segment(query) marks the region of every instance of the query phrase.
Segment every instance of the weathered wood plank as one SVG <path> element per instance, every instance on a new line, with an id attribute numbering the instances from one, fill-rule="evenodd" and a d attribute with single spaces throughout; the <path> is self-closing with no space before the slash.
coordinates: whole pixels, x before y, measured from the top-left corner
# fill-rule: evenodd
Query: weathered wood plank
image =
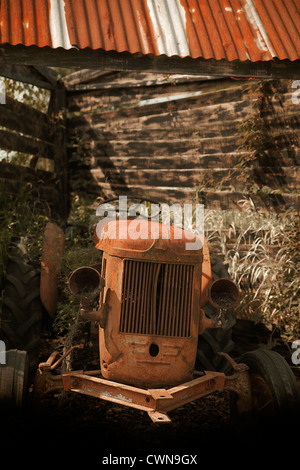
<path id="1" fill-rule="evenodd" d="M 169 100 L 184 99 L 184 95 L 195 93 L 194 96 L 205 95 L 211 93 L 215 93 L 215 102 L 222 101 L 232 101 L 235 97 L 232 95 L 240 96 L 242 92 L 246 93 L 249 87 L 249 82 L 245 85 L 235 81 L 224 81 L 195 82 L 189 82 L 185 83 L 177 82 L 175 84 L 169 83 L 163 84 L 156 86 L 138 86 L 138 80 L 135 87 L 124 87 L 111 89 L 108 83 L 106 89 L 98 91 L 87 91 L 77 94 L 68 93 L 68 107 L 70 111 L 90 112 L 99 108 L 103 109 L 111 107 L 137 106 L 140 103 L 148 100 L 169 98 Z"/>
<path id="2" fill-rule="evenodd" d="M 216 139 L 224 138 L 227 139 L 231 138 L 237 141 L 242 141 L 242 136 L 238 129 L 239 120 L 231 121 L 228 122 L 222 123 L 217 122 L 210 124 L 205 123 L 201 125 L 192 127 L 182 127 L 178 126 L 174 127 L 167 126 L 151 129 L 151 133 L 146 127 L 134 128 L 123 128 L 109 131 L 104 129 L 97 134 L 94 132 L 94 128 L 89 127 L 76 129 L 76 135 L 88 141 L 92 140 L 96 145 L 97 141 L 101 147 L 102 142 L 104 143 L 119 141 L 133 142 L 144 141 L 163 141 L 167 142 L 177 138 L 194 142 L 195 140 Z M 285 143 L 294 143 L 300 141 L 300 127 L 295 128 L 287 122 L 286 123 L 274 121 L 274 125 L 270 121 L 269 135 L 276 139 L 276 144 Z M 72 135 L 72 129 L 69 134 Z"/>
<path id="3" fill-rule="evenodd" d="M 240 170 L 229 170 L 225 168 L 213 169 L 186 169 L 182 170 L 176 169 L 160 169 L 156 170 L 148 169 L 147 170 L 113 169 L 101 170 L 103 169 L 81 170 L 77 173 L 78 177 L 88 181 L 90 175 L 98 184 L 105 183 L 118 184 L 121 180 L 123 184 L 129 185 L 133 182 L 138 185 L 166 187 L 193 187 L 196 189 L 204 186 L 208 184 L 211 187 L 236 188 L 240 190 L 245 189 L 245 176 L 248 175 L 254 185 L 259 183 L 274 188 L 297 188 L 299 184 L 300 168 L 296 167 L 289 167 L 285 168 L 257 168 L 253 170 L 248 169 Z"/>
<path id="4" fill-rule="evenodd" d="M 0 125 L 9 129 L 18 131 L 26 135 L 32 136 L 47 142 L 52 142 L 52 129 L 51 120 L 49 116 L 31 107 L 9 97 L 6 97 L 6 105 L 0 105 Z"/>
<path id="5" fill-rule="evenodd" d="M 203 154 L 226 153 L 239 152 L 242 156 L 243 150 L 241 142 L 236 135 L 208 137 L 202 138 L 198 136 L 183 137 L 176 133 L 172 133 L 160 140 L 153 138 L 152 141 L 150 133 L 147 140 L 138 137 L 132 140 L 119 140 L 118 137 L 113 135 L 106 139 L 93 140 L 91 131 L 89 138 L 85 137 L 83 140 L 89 144 L 89 148 L 86 151 L 86 157 L 90 156 L 94 158 L 101 157 L 109 157 L 121 155 L 135 156 L 138 158 L 144 156 L 152 157 L 158 155 L 174 155 Z M 279 134 L 270 132 L 270 136 L 278 149 L 282 149 L 297 144 L 298 139 L 293 132 L 289 133 L 288 132 Z"/>
<path id="6" fill-rule="evenodd" d="M 0 65 L 5 64 L 20 64 L 56 67 L 62 64 L 66 67 L 78 67 L 78 63 L 83 68 L 93 68 L 114 71 L 126 70 L 145 71 L 165 73 L 205 74 L 203 75 L 270 78 L 295 79 L 300 78 L 299 60 L 294 61 L 282 60 L 259 61 L 255 62 L 247 61 L 232 61 L 209 59 L 199 59 L 173 57 L 148 55 L 132 54 L 126 52 L 120 53 L 113 51 L 92 50 L 88 49 L 79 50 L 74 48 L 67 50 L 60 48 L 54 49 L 50 48 L 39 48 L 35 46 L 12 45 L 1 45 Z"/>
<path id="7" fill-rule="evenodd" d="M 255 194 L 248 194 L 222 191 L 218 192 L 208 192 L 197 199 L 195 188 L 175 188 L 146 186 L 144 185 L 132 185 L 128 186 L 123 184 L 113 185 L 106 183 L 97 184 L 89 181 L 89 193 L 95 197 L 106 198 L 122 195 L 129 195 L 141 197 L 149 197 L 159 202 L 164 202 L 170 204 L 177 202 L 195 202 L 204 203 L 206 208 L 217 210 L 242 210 L 242 204 L 248 199 L 252 200 L 256 208 L 265 211 L 281 212 L 286 210 L 286 206 L 297 212 L 299 212 L 299 196 L 295 194 L 269 195 L 264 195 L 264 200 Z M 87 181 L 85 181 L 83 190 L 86 190 Z M 76 190 L 78 190 L 78 184 L 76 184 Z"/>
<path id="8" fill-rule="evenodd" d="M 165 154 L 184 155 L 182 154 L 208 153 L 230 153 L 237 150 L 237 142 L 235 137 L 220 137 L 222 138 L 206 139 L 188 139 L 178 138 L 171 140 L 155 140 L 152 142 L 148 140 L 126 141 L 111 140 L 95 141 L 90 142 L 90 146 L 86 153 L 87 156 L 90 152 L 93 155 L 110 157 L 125 153 L 129 156 L 152 156 Z"/>
<path id="9" fill-rule="evenodd" d="M 114 77 L 119 74 L 118 72 L 106 71 L 101 70 L 103 69 L 96 70 L 88 68 L 78 70 L 69 74 L 62 78 L 62 82 L 64 83 L 66 90 L 71 90 L 76 89 L 77 84 L 87 84 L 95 80 L 99 80 L 103 77 L 109 76 Z"/>
<path id="10" fill-rule="evenodd" d="M 31 154 L 44 158 L 53 159 L 53 146 L 48 143 L 30 138 L 17 133 L 0 130 L 0 148 L 7 150 L 14 150 L 20 152 Z"/>
<path id="11" fill-rule="evenodd" d="M 240 163 L 241 153 L 237 152 L 228 153 L 175 155 L 156 155 L 155 158 L 149 158 L 149 156 L 129 156 L 126 154 L 120 154 L 114 157 L 91 156 L 90 163 L 93 169 L 102 168 L 102 170 L 118 168 L 121 172 L 124 169 L 140 170 L 151 169 L 173 169 L 214 168 L 224 168 L 231 169 Z M 271 152 L 269 157 L 266 161 L 261 163 L 261 167 L 269 166 L 272 164 L 285 167 L 299 165 L 300 163 L 300 149 L 284 149 L 281 151 Z"/>
<path id="12" fill-rule="evenodd" d="M 13 79 L 24 83 L 28 83 L 36 86 L 42 88 L 50 90 L 55 87 L 54 79 L 55 73 L 52 69 L 50 73 L 49 70 L 44 67 L 42 68 L 20 65 L 2 65 L 0 68 L 0 76 Z"/>
<path id="13" fill-rule="evenodd" d="M 90 141 L 91 139 L 95 140 L 136 140 L 171 140 L 176 136 L 181 138 L 190 139 L 211 138 L 224 136 L 226 137 L 233 136 L 238 137 L 238 132 L 237 127 L 240 122 L 239 120 L 231 120 L 224 122 L 207 123 L 207 121 L 197 124 L 192 119 L 189 126 L 178 126 L 175 118 L 173 122 L 165 124 L 167 125 L 156 126 L 150 129 L 148 127 L 140 125 L 137 127 L 130 126 L 128 122 L 127 129 L 125 125 L 118 128 L 106 130 L 108 128 L 99 129 L 99 134 L 95 133 L 93 127 L 83 125 L 76 128 L 69 129 L 69 135 L 74 134 Z"/>
<path id="14" fill-rule="evenodd" d="M 119 119 L 123 117 L 140 117 L 144 115 L 159 114 L 168 110 L 169 112 L 174 111 L 200 109 L 210 106 L 220 107 L 220 106 L 237 109 L 250 107 L 253 99 L 246 94 L 245 87 L 240 87 L 238 88 L 230 88 L 227 90 L 221 90 L 213 92 L 204 93 L 200 95 L 192 96 L 180 99 L 176 99 L 165 102 L 152 103 L 142 106 L 135 102 L 136 106 L 128 107 L 124 106 L 122 109 L 121 101 L 117 110 L 113 111 L 108 111 L 99 113 L 93 112 L 93 108 L 90 109 L 92 115 L 101 116 L 107 120 L 114 119 L 116 115 Z M 89 113 L 84 113 L 84 118 L 88 117 Z M 101 109 L 101 100 L 99 100 L 99 105 Z"/>
<path id="15" fill-rule="evenodd" d="M 27 166 L 20 165 L 2 161 L 0 161 L 0 172 L 2 177 L 7 177 L 9 180 L 14 178 L 19 179 L 25 178 L 26 180 L 31 182 L 39 180 L 41 181 L 41 183 L 52 181 L 53 183 L 53 173 L 48 171 L 40 170 L 33 169 Z"/>
<path id="16" fill-rule="evenodd" d="M 240 120 L 248 116 L 251 111 L 251 105 L 247 107 L 245 102 L 237 102 L 235 103 L 204 106 L 202 108 L 178 110 L 174 109 L 167 103 L 164 108 L 158 109 L 157 105 L 151 109 L 147 107 L 139 108 L 136 113 L 132 110 L 128 110 L 128 114 L 123 110 L 100 114 L 95 113 L 75 117 L 67 122 L 70 129 L 75 129 L 78 136 L 90 130 L 94 132 L 94 136 L 98 135 L 104 130 L 111 132 L 124 129 L 134 129 L 142 127 L 149 130 L 170 127 L 182 128 L 195 127 L 196 122 L 214 125 L 221 121 Z"/>
<path id="17" fill-rule="evenodd" d="M 169 74 L 165 74 L 141 72 L 104 72 L 101 70 L 86 69 L 73 73 L 68 76 L 63 78 L 68 93 L 85 90 L 84 91 L 103 89 L 103 90 L 108 89 L 112 90 L 116 88 L 128 88 L 155 87 L 162 86 L 195 83 L 198 87 L 203 82 L 213 81 L 222 79 L 224 82 L 224 77 L 217 77 L 205 75 Z"/>
<path id="18" fill-rule="evenodd" d="M 60 196 L 60 209 L 59 211 L 62 221 L 65 222 L 68 216 L 70 208 L 70 199 L 68 173 L 68 161 L 67 142 L 66 119 L 66 91 L 63 82 L 60 82 L 52 93 L 49 105 L 49 109 L 57 116 L 59 116 L 59 119 L 53 127 L 53 148 L 54 164 L 56 175 L 56 181 Z"/>

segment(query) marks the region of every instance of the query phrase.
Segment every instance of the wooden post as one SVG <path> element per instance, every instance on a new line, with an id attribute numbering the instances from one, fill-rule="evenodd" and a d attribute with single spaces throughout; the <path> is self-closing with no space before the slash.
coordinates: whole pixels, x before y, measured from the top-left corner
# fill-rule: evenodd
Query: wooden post
<path id="1" fill-rule="evenodd" d="M 61 81 L 57 81 L 57 87 L 52 92 L 49 108 L 49 112 L 52 118 L 53 124 L 53 139 L 54 165 L 60 197 L 60 206 L 59 211 L 62 221 L 66 221 L 69 211 L 69 206 L 68 173 L 67 142 L 66 115 L 66 90 L 64 85 Z"/>

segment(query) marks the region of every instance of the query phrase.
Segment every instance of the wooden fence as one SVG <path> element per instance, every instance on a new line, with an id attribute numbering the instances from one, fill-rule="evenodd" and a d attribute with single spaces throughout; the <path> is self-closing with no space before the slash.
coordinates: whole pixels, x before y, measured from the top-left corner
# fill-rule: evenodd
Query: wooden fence
<path id="1" fill-rule="evenodd" d="M 48 113 L 42 112 L 6 95 L 4 103 L 0 105 L 0 150 L 21 152 L 31 157 L 29 166 L 13 164 L 3 160 L 0 163 L 0 183 L 9 193 L 17 193 L 21 183 L 30 183 L 33 197 L 38 198 L 47 204 L 51 216 L 63 218 L 67 217 L 68 207 L 67 162 L 66 143 L 65 137 L 66 129 L 62 111 L 65 105 L 65 91 L 63 86 L 56 78 L 56 74 L 43 68 L 38 70 L 31 67 L 16 66 L 0 68 L 0 75 L 13 79 L 26 82 L 50 90 L 50 96 Z M 52 167 L 52 171 L 39 170 L 35 167 L 39 159 L 45 159 L 53 162 L 48 168 Z"/>

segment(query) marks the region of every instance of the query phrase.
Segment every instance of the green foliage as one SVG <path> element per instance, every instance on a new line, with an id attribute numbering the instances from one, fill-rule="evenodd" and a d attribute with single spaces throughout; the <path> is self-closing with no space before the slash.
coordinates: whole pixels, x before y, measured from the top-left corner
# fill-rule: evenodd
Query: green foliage
<path id="1" fill-rule="evenodd" d="M 58 289 L 58 298 L 57 313 L 53 324 L 54 330 L 57 334 L 64 334 L 72 329 L 75 324 L 78 324 L 79 300 L 70 293 L 67 282 L 70 273 L 79 267 L 101 263 L 101 252 L 95 248 L 93 241 L 94 230 L 97 222 L 96 215 L 96 202 L 92 203 L 89 199 L 73 194 L 72 201 L 72 207 L 65 233 L 66 239 L 66 245 L 62 263 L 62 270 L 59 278 Z"/>
<path id="2" fill-rule="evenodd" d="M 28 257 L 33 264 L 40 265 L 40 260 L 44 228 L 48 220 L 46 209 L 40 201 L 34 200 L 32 193 L 32 189 L 30 183 L 25 183 L 19 185 L 19 190 L 17 194 L 9 194 L 4 185 L 0 186 L 0 280 L 2 280 L 5 274 L 9 252 L 9 247 L 12 240 L 17 238 L 22 238 L 26 243 L 26 249 Z"/>

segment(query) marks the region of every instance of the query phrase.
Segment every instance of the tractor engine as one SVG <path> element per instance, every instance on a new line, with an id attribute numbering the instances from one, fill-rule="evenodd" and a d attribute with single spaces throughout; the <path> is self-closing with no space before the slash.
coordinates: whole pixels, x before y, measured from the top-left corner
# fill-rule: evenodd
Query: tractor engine
<path id="1" fill-rule="evenodd" d="M 106 379 L 140 387 L 156 388 L 180 384 L 192 379 L 197 351 L 198 336 L 206 329 L 218 326 L 216 320 L 205 316 L 203 307 L 209 299 L 219 313 L 229 307 L 217 302 L 222 298 L 230 299 L 230 307 L 237 301 L 238 289 L 229 279 L 212 282 L 209 254 L 205 240 L 196 239 L 196 236 L 175 226 L 169 226 L 147 220 L 139 220 L 140 233 L 137 240 L 127 236 L 121 237 L 115 234 L 128 233 L 131 220 L 118 220 L 106 224 L 103 234 L 96 241 L 96 247 L 103 252 L 101 274 L 92 267 L 81 267 L 74 271 L 69 278 L 70 290 L 81 299 L 81 313 L 84 318 L 97 322 L 99 326 L 99 342 L 101 374 Z M 96 295 L 99 300 L 97 310 L 91 310 L 91 301 Z M 187 243 L 198 242 L 193 250 L 186 250 Z"/>

